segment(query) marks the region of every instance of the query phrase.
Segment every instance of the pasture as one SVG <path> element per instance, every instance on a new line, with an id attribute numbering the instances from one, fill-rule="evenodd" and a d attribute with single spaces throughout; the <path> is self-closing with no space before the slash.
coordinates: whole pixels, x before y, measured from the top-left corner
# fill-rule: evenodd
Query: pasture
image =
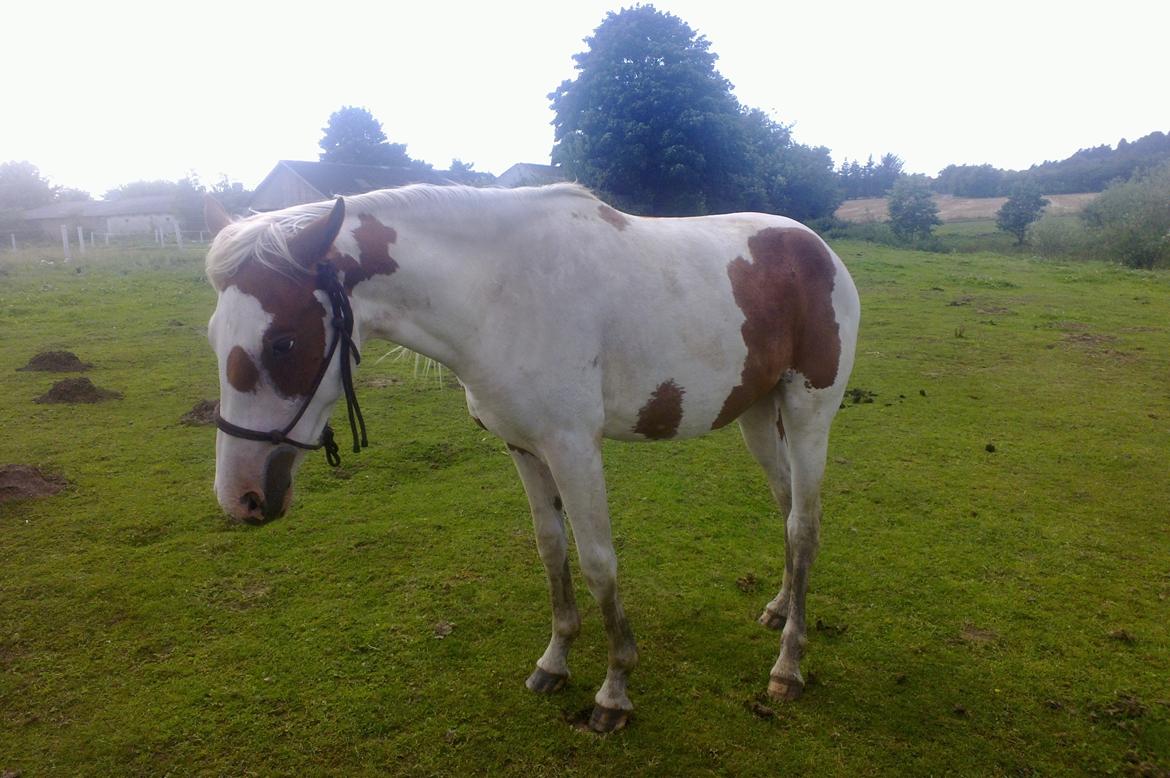
<path id="1" fill-rule="evenodd" d="M 808 691 L 797 704 L 775 704 L 763 695 L 778 639 L 754 620 L 780 583 L 782 529 L 763 477 L 732 426 L 695 442 L 605 446 L 623 594 L 642 658 L 630 682 L 635 711 L 628 730 L 600 738 L 573 728 L 604 674 L 605 648 L 598 610 L 576 576 L 585 625 L 571 657 L 573 679 L 557 696 L 535 697 L 522 684 L 549 637 L 547 592 L 521 487 L 502 444 L 472 424 L 454 381 L 414 375 L 411 363 L 377 358 L 390 344 L 370 343 L 357 379 L 372 446 L 331 472 L 318 452 L 303 467 L 292 513 L 263 529 L 229 525 L 212 498 L 214 428 L 178 422 L 197 401 L 216 397 L 216 368 L 203 331 L 214 301 L 197 252 L 43 265 L 32 258 L 0 259 L 0 462 L 36 465 L 69 481 L 56 497 L 0 503 L 0 769 L 25 776 L 363 774 L 457 775 L 1086 774 L 1166 775 L 1170 768 L 1170 518 L 1166 458 L 1170 445 L 1170 276 L 1091 263 L 1064 265 L 990 254 L 939 255 L 841 241 L 835 245 L 862 291 L 863 322 L 852 392 L 835 423 L 825 484 L 822 543 L 809 594 Z M 94 365 L 84 376 L 123 397 L 89 405 L 34 404 L 62 374 L 18 371 L 34 354 L 61 348 Z"/>
<path id="2" fill-rule="evenodd" d="M 985 220 L 994 221 L 997 211 L 1007 202 L 1008 197 L 962 197 L 936 193 L 934 200 L 938 208 L 940 218 L 944 223 Z M 887 197 L 849 199 L 839 206 L 835 213 L 837 218 L 847 222 L 864 223 L 884 222 L 889 218 Z M 1045 196 L 1050 202 L 1045 212 L 1052 215 L 1069 216 L 1077 214 L 1096 197 L 1097 193 L 1076 193 L 1072 194 L 1050 194 Z"/>

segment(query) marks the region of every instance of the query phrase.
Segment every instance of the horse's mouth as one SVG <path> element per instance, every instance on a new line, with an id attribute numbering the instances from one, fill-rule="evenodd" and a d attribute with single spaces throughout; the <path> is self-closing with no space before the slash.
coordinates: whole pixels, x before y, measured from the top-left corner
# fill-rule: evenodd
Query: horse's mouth
<path id="1" fill-rule="evenodd" d="M 291 446 L 279 445 L 272 450 L 265 461 L 263 483 L 263 498 L 248 492 L 241 501 L 253 501 L 251 505 L 245 505 L 253 509 L 243 521 L 254 526 L 266 524 L 284 515 L 290 503 L 293 467 L 298 452 Z M 260 515 L 255 515 L 256 510 Z"/>

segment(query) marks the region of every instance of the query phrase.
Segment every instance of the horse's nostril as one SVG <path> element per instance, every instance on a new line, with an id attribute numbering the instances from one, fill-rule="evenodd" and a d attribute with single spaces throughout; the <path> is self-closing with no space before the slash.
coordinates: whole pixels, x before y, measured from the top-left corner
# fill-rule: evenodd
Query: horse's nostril
<path id="1" fill-rule="evenodd" d="M 249 491 L 240 498 L 240 503 L 250 512 L 259 512 L 263 510 L 264 506 L 264 501 L 256 492 Z"/>

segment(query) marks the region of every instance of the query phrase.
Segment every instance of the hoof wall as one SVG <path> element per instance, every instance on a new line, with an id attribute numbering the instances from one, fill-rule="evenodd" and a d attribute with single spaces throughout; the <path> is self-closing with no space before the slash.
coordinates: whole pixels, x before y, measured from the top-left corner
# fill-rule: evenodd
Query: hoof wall
<path id="1" fill-rule="evenodd" d="M 554 693 L 561 690 L 566 684 L 568 679 L 568 675 L 561 675 L 549 673 L 538 666 L 526 681 L 527 688 L 535 693 L 548 694 Z"/>
<path id="2" fill-rule="evenodd" d="M 612 709 L 596 705 L 589 719 L 588 726 L 591 731 L 601 734 L 606 734 L 617 731 L 625 727 L 628 721 L 630 711 L 619 709 Z"/>
<path id="3" fill-rule="evenodd" d="M 766 628 L 779 631 L 783 629 L 786 623 L 786 616 L 774 612 L 766 608 L 757 621 Z"/>
<path id="4" fill-rule="evenodd" d="M 798 678 L 784 678 L 776 676 L 771 676 L 768 687 L 768 694 L 771 699 L 779 701 L 792 701 L 800 698 L 804 690 L 804 682 Z"/>

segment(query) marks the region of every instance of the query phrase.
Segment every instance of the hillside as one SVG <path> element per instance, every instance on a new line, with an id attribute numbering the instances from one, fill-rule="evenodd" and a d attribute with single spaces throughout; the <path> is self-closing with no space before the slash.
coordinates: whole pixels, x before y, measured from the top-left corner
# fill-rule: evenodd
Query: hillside
<path id="1" fill-rule="evenodd" d="M 996 213 L 1006 201 L 1007 197 L 974 198 L 945 195 L 933 195 L 938 206 L 940 219 L 944 222 L 968 221 L 994 219 Z M 888 220 L 888 215 L 885 198 L 866 198 L 846 201 L 835 212 L 836 217 L 845 221 L 860 223 Z M 1097 193 L 1044 195 L 1051 201 L 1044 213 L 1059 215 L 1067 215 L 1079 213 L 1087 203 L 1096 197 Z"/>

